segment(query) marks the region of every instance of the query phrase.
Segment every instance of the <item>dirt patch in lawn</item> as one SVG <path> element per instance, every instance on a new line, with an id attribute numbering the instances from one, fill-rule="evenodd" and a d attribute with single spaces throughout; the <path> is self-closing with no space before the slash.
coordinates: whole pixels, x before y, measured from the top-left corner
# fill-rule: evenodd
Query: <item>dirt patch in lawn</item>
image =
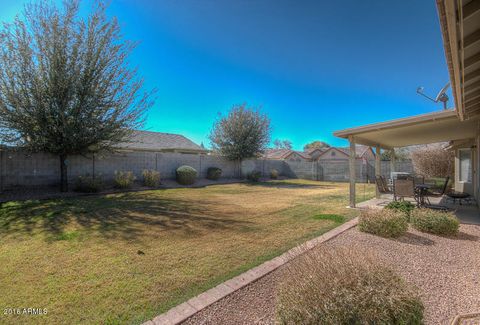
<path id="1" fill-rule="evenodd" d="M 325 243 L 321 247 L 350 247 L 354 250 L 372 252 L 384 263 L 396 271 L 408 281 L 418 287 L 425 307 L 424 319 L 426 324 L 450 324 L 451 320 L 458 314 L 466 314 L 480 310 L 480 279 L 479 275 L 480 261 L 480 226 L 470 225 L 461 225 L 459 237 L 453 238 L 441 237 L 410 230 L 407 235 L 395 240 L 383 238 L 359 232 L 357 228 L 352 229 Z M 219 301 L 187 320 L 184 324 L 275 324 L 276 287 L 282 275 L 282 267 L 276 271 Z"/>

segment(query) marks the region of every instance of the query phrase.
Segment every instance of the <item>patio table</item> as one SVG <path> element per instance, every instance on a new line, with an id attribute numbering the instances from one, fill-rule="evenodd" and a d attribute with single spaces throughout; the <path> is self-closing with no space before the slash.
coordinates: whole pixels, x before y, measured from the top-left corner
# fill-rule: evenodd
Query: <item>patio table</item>
<path id="1" fill-rule="evenodd" d="M 424 206 L 428 204 L 430 204 L 427 194 L 428 194 L 428 190 L 432 187 L 430 185 L 426 184 L 419 184 L 415 185 L 415 190 L 418 200 L 419 201 L 417 201 L 420 206 Z"/>

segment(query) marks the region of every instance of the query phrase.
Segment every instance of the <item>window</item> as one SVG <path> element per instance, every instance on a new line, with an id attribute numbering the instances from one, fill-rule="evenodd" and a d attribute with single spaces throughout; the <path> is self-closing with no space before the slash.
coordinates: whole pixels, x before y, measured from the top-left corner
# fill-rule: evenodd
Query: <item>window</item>
<path id="1" fill-rule="evenodd" d="M 471 149 L 459 149 L 459 181 L 462 182 L 472 182 L 472 175 L 471 154 Z"/>
<path id="2" fill-rule="evenodd" d="M 336 155 L 337 154 L 333 151 L 332 150 L 331 155 L 332 157 Z"/>

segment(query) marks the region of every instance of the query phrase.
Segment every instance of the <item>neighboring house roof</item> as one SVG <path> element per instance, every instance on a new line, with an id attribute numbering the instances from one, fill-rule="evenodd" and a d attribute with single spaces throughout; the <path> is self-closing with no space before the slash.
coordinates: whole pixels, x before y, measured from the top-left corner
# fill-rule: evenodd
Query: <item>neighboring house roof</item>
<path id="1" fill-rule="evenodd" d="M 290 154 L 291 150 L 287 149 L 266 149 L 263 155 L 264 158 L 271 159 L 283 159 Z"/>
<path id="2" fill-rule="evenodd" d="M 135 130 L 127 141 L 121 143 L 116 146 L 118 148 L 134 150 L 156 151 L 175 150 L 194 152 L 206 152 L 206 150 L 189 139 L 182 135 L 176 134 L 157 132 Z"/>
<path id="3" fill-rule="evenodd" d="M 329 147 L 331 148 L 327 148 L 319 157 L 328 152 L 334 150 L 339 152 L 343 154 L 347 157 L 350 155 L 350 148 L 348 147 Z M 370 147 L 361 145 L 357 145 L 355 149 L 356 149 L 356 157 L 359 158 L 363 157 L 368 150 L 370 150 Z"/>
<path id="4" fill-rule="evenodd" d="M 372 149 L 369 146 L 357 145 L 356 145 L 355 149 L 356 153 L 356 157 L 359 158 L 363 157 L 367 152 L 367 151 Z M 348 147 L 338 147 L 337 150 L 344 152 L 348 157 L 350 154 L 350 148 Z"/>
<path id="5" fill-rule="evenodd" d="M 350 151 L 348 147 L 328 147 L 330 148 L 312 149 L 303 152 L 301 151 L 297 151 L 286 149 L 269 149 L 264 152 L 263 157 L 267 159 L 276 159 L 280 160 L 287 159 L 290 155 L 294 153 L 298 155 L 307 160 L 311 160 L 312 158 L 311 154 L 318 150 L 322 152 L 319 157 L 323 155 L 323 154 L 332 150 L 338 151 L 348 157 Z M 370 147 L 361 145 L 356 145 L 356 157 L 358 158 L 363 157 L 368 150 L 370 150 Z"/>
<path id="6" fill-rule="evenodd" d="M 306 152 L 298 151 L 291 151 L 287 156 L 287 157 L 294 153 L 300 156 L 305 159 L 311 159 L 311 158 Z"/>
<path id="7" fill-rule="evenodd" d="M 277 159 L 282 160 L 288 158 L 290 155 L 295 153 L 305 159 L 312 159 L 309 155 L 304 152 L 296 151 L 288 149 L 268 149 L 264 152 L 263 157 L 267 159 Z"/>
<path id="8" fill-rule="evenodd" d="M 325 147 L 321 148 L 314 148 L 308 149 L 304 152 L 309 155 L 310 155 L 316 151 L 324 152 L 328 150 L 331 147 Z"/>

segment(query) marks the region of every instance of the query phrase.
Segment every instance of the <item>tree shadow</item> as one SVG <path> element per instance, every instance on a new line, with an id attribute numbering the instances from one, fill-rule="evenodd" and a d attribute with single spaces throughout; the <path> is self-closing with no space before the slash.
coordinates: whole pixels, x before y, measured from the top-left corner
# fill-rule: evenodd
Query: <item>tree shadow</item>
<path id="1" fill-rule="evenodd" d="M 455 240 L 478 241 L 480 240 L 480 239 L 478 236 L 466 233 L 462 231 L 459 231 L 457 235 L 458 236 L 456 236 L 447 237 Z"/>
<path id="2" fill-rule="evenodd" d="M 280 188 L 297 189 L 295 188 L 302 189 L 332 189 L 336 188 L 335 186 L 320 184 L 304 184 L 286 181 L 280 181 L 276 182 L 246 182 L 245 185 L 250 186 L 256 186 L 274 188 Z"/>
<path id="3" fill-rule="evenodd" d="M 394 239 L 396 241 L 407 244 L 422 246 L 430 246 L 435 244 L 436 243 L 432 240 L 423 236 L 418 235 L 413 233 L 407 232 L 406 234 L 398 238 Z"/>
<path id="4" fill-rule="evenodd" d="M 235 213 L 222 210 L 215 204 L 201 201 L 159 197 L 153 194 L 128 193 L 120 195 L 52 200 L 46 201 L 11 202 L 0 208 L 0 234 L 7 235 L 31 235 L 40 232 L 51 238 L 58 237 L 71 228 L 107 238 L 121 238 L 126 240 L 139 239 L 143 237 L 155 237 L 159 238 L 166 232 L 174 232 L 181 236 L 189 236 L 208 231 L 215 231 L 229 229 L 243 231 L 252 226 L 251 222 L 235 220 Z"/>

